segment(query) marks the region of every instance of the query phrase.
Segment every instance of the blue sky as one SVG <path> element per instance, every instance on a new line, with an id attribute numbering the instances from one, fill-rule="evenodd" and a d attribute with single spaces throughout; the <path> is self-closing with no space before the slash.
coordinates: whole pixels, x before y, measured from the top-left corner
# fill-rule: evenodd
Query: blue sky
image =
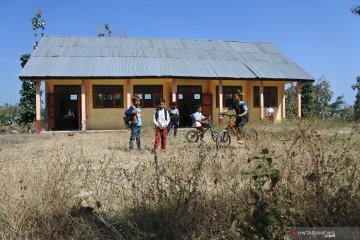
<path id="1" fill-rule="evenodd" d="M 19 56 L 24 53 L 31 52 L 34 41 L 31 20 L 36 10 L 40 8 L 47 23 L 46 30 L 46 35 L 87 36 L 97 36 L 97 26 L 109 23 L 115 35 L 124 34 L 129 37 L 151 37 L 230 40 L 272 42 L 285 54 L 317 79 L 323 74 L 330 81 L 334 95 L 333 99 L 339 95 L 345 95 L 345 99 L 348 104 L 353 104 L 356 92 L 351 89 L 356 77 L 360 75 L 360 16 L 353 15 L 350 10 L 353 5 L 360 4 L 360 0 L 230 0 L 98 0 L 63 0 L 59 1 L 43 0 L 0 0 L 1 43 L 0 48 L 0 104 L 18 102 L 21 83 L 16 76 L 20 70 Z"/>

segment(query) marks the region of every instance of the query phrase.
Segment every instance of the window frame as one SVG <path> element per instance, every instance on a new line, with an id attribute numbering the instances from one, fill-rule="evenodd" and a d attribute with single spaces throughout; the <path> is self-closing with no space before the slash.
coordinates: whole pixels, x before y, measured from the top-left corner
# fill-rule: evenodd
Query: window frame
<path id="1" fill-rule="evenodd" d="M 267 106 L 274 107 L 278 107 L 279 105 L 278 96 L 278 86 L 265 86 L 263 87 L 264 101 L 264 107 L 269 107 Z M 260 106 L 260 87 L 258 86 L 254 86 L 253 89 L 253 104 L 254 108 L 259 108 Z M 274 95 L 275 97 L 275 102 L 274 104 L 271 100 Z M 275 89 L 275 93 L 272 93 L 272 90 Z"/>
<path id="2" fill-rule="evenodd" d="M 93 108 L 96 109 L 105 109 L 120 108 L 124 108 L 124 86 L 122 85 L 93 85 L 92 88 Z M 104 95 L 107 94 L 111 94 L 112 98 L 112 105 L 110 106 L 104 106 Z M 100 100 L 101 101 L 101 105 L 97 105 L 96 102 L 96 95 L 98 95 L 101 94 L 102 96 Z M 116 95 L 120 95 L 120 105 L 116 105 L 115 103 L 116 99 L 115 97 Z M 111 90 L 107 90 L 101 89 L 103 90 L 97 90 L 97 88 L 107 88 Z M 119 91 L 117 91 L 117 88 L 119 88 Z"/>
<path id="3" fill-rule="evenodd" d="M 235 94 L 236 90 L 240 89 L 242 92 L 242 86 L 222 86 L 223 88 L 223 107 L 229 107 L 231 103 L 227 105 L 226 102 L 226 100 L 230 100 L 228 99 L 226 99 L 226 94 Z M 219 85 L 216 85 L 216 108 L 219 108 Z M 230 99 L 233 100 L 233 95 Z"/>
<path id="4" fill-rule="evenodd" d="M 139 96 L 137 95 L 141 94 L 140 105 L 141 108 L 156 108 L 158 104 L 157 104 L 156 100 L 158 99 L 159 95 L 161 100 L 163 97 L 163 85 L 133 85 L 133 95 L 135 96 Z M 151 98 L 152 104 L 151 106 L 148 106 L 148 104 L 145 104 L 145 94 L 151 94 Z"/>

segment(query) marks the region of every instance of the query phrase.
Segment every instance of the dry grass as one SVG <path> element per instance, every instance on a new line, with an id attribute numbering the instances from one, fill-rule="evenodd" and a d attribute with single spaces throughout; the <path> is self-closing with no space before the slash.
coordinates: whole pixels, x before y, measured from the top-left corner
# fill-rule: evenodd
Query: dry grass
<path id="1" fill-rule="evenodd" d="M 360 184 L 359 163 L 360 141 L 359 126 L 340 126 L 333 123 L 313 122 L 288 122 L 272 125 L 261 123 L 254 124 L 262 139 L 255 143 L 249 142 L 244 146 L 233 145 L 226 151 L 218 151 L 208 135 L 205 144 L 187 143 L 182 131 L 176 140 L 169 136 L 167 153 L 158 153 L 157 159 L 151 152 L 153 145 L 153 130 L 145 129 L 142 140 L 143 151 L 128 151 L 128 133 L 103 133 L 64 135 L 0 135 L 0 239 L 275 239 L 286 238 L 288 226 L 358 226 L 360 222 Z M 270 187 L 270 177 L 264 175 L 264 184 L 260 187 L 254 177 L 259 161 L 255 156 L 263 157 L 260 153 L 265 147 L 271 151 L 265 157 L 273 159 L 271 168 L 279 171 L 281 178 L 274 188 Z"/>

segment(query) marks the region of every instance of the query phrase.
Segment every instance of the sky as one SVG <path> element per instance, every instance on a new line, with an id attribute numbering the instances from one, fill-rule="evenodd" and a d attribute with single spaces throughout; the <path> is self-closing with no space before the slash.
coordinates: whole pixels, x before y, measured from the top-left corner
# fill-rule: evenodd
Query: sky
<path id="1" fill-rule="evenodd" d="M 63 0 L 59 1 L 51 0 L 0 0 L 0 105 L 7 103 L 14 104 L 20 101 L 19 91 L 21 87 L 21 82 L 17 76 L 21 68 L 19 58 L 23 53 L 32 53 L 34 40 L 31 19 L 39 8 L 47 24 L 45 31 L 46 35 L 67 36 L 97 36 L 99 27 L 108 22 L 113 31 L 113 35 L 125 35 L 129 37 L 148 37 L 225 40 L 244 41 L 271 42 L 287 56 L 317 79 L 324 75 L 331 85 L 331 89 L 334 93 L 333 100 L 338 96 L 343 95 L 347 104 L 353 104 L 356 93 L 350 88 L 360 74 L 360 16 L 356 16 L 349 10 L 355 5 L 360 4 L 360 0 L 176 0 Z"/>

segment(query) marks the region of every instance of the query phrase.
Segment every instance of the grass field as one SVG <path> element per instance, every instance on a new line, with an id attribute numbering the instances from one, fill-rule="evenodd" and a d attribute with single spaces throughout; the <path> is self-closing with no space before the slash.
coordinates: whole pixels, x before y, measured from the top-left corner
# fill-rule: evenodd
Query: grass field
<path id="1" fill-rule="evenodd" d="M 0 135 L 0 239 L 287 239 L 289 226 L 360 226 L 360 139 L 359 126 L 317 121 L 299 122 L 288 121 L 280 124 L 254 123 L 260 138 L 257 142 L 248 142 L 244 145 L 233 144 L 227 150 L 216 150 L 215 145 L 208 134 L 205 143 L 188 143 L 185 139 L 185 131 L 181 131 L 176 139 L 170 136 L 166 153 L 160 152 L 156 157 L 152 153 L 154 134 L 153 129 L 144 129 L 141 151 L 128 151 L 129 132 L 24 135 Z"/>

